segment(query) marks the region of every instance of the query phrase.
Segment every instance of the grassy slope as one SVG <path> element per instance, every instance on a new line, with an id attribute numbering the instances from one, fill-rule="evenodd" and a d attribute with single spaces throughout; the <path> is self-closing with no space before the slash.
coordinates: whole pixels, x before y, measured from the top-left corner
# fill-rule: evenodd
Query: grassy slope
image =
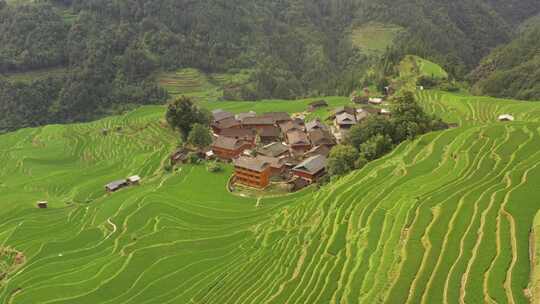
<path id="1" fill-rule="evenodd" d="M 436 79 L 444 79 L 448 78 L 447 72 L 439 65 L 435 63 L 417 56 L 411 55 L 407 55 L 402 61 L 399 66 L 400 77 L 409 77 L 413 76 L 418 77 L 424 76 L 428 77 L 432 77 Z"/>
<path id="2" fill-rule="evenodd" d="M 532 266 L 533 268 L 533 272 L 531 278 L 531 290 L 533 294 L 534 298 L 533 304 L 540 303 L 540 212 L 538 212 L 535 217 L 533 226 L 531 243 L 533 242 L 531 249 L 531 253 L 534 257 Z"/>
<path id="3" fill-rule="evenodd" d="M 534 216 L 540 207 L 532 198 L 539 196 L 537 185 L 540 178 L 539 104 L 478 98 L 423 91 L 419 96 L 425 108 L 462 124 L 461 128 L 430 134 L 402 145 L 390 155 L 314 193 L 302 193 L 279 199 L 262 199 L 257 209 L 255 199 L 233 197 L 224 190 L 229 171 L 216 175 L 208 174 L 203 167 L 184 167 L 172 174 L 163 174 L 160 168 L 176 141 L 175 136 L 158 122 L 164 111 L 158 107 L 146 107 L 125 115 L 87 124 L 26 129 L 0 137 L 0 195 L 3 207 L 0 211 L 0 243 L 25 252 L 29 262 L 0 289 L 0 302 L 21 303 L 323 303 L 458 303 L 460 298 L 467 303 L 482 303 L 489 298 L 501 303 L 527 303 L 523 291 L 529 280 L 528 242 Z M 143 185 L 109 195 L 103 195 L 102 184 L 129 174 L 142 174 Z M 297 103 L 220 103 L 219 107 L 240 111 L 245 109 L 297 111 Z M 518 120 L 510 124 L 496 123 L 498 112 L 512 112 Z M 49 199 L 53 208 L 38 211 L 33 204 L 40 199 Z M 102 135 L 102 128 L 114 130 L 120 126 L 121 130 Z"/>

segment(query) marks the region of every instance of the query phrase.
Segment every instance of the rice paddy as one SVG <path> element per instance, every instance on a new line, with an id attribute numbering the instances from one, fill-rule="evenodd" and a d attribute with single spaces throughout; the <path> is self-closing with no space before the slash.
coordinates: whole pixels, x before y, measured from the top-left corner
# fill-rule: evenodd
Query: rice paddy
<path id="1" fill-rule="evenodd" d="M 389 155 L 316 191 L 309 191 L 279 198 L 243 198 L 228 193 L 225 187 L 231 168 L 221 173 L 209 173 L 204 166 L 182 166 L 169 174 L 163 168 L 169 153 L 178 142 L 177 136 L 162 123 L 163 107 L 144 107 L 130 113 L 90 123 L 26 129 L 0 136 L 0 246 L 24 254 L 24 261 L 0 279 L 0 303 L 374 303 L 530 303 L 539 279 L 532 271 L 531 229 L 538 226 L 536 215 L 540 207 L 540 104 L 424 91 L 417 95 L 424 108 L 461 127 L 429 134 L 401 145 Z M 267 103 L 218 103 L 220 108 L 238 111 L 246 109 L 296 112 L 306 105 L 274 101 Z M 102 187 L 108 182 L 134 174 L 142 175 L 142 184 L 107 195 Z M 507 112 L 517 117 L 514 123 L 498 123 L 496 117 Z M 47 199 L 49 209 L 36 209 L 35 202 Z M 9 264 L 14 258 L 10 256 L 0 260 Z M 328 101 L 338 103 L 347 100 L 336 98 Z M 214 103 L 203 103 L 213 109 Z"/>
<path id="2" fill-rule="evenodd" d="M 371 22 L 354 28 L 352 29 L 351 38 L 353 45 L 368 54 L 382 54 L 387 48 L 391 46 L 396 36 L 405 29 L 396 25 Z"/>

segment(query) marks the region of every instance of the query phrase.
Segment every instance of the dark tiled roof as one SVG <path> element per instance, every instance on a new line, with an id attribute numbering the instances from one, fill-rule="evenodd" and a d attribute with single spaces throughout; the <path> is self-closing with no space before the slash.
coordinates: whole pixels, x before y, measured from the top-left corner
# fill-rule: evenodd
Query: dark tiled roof
<path id="1" fill-rule="evenodd" d="M 337 108 L 336 108 L 334 113 L 337 115 L 343 113 L 347 113 L 353 115 L 354 115 L 356 111 L 353 107 L 346 106 L 342 106 Z"/>
<path id="2" fill-rule="evenodd" d="M 106 185 L 106 188 L 110 190 L 116 190 L 126 185 L 127 184 L 127 180 L 123 179 L 124 180 L 120 180 L 114 181 Z"/>
<path id="3" fill-rule="evenodd" d="M 221 137 L 222 136 L 236 138 L 248 138 L 250 139 L 255 138 L 256 132 L 256 131 L 252 129 L 238 128 L 228 128 L 230 129 L 225 129 L 220 132 Z"/>
<path id="4" fill-rule="evenodd" d="M 278 138 L 280 136 L 281 132 L 280 128 L 273 126 L 271 127 L 265 128 L 259 131 L 259 135 L 262 137 L 274 137 Z"/>
<path id="5" fill-rule="evenodd" d="M 255 158 L 259 160 L 259 161 L 264 162 L 268 164 L 273 168 L 277 168 L 279 169 L 283 167 L 285 162 L 285 159 L 281 158 L 264 156 L 262 155 L 260 155 Z"/>
<path id="6" fill-rule="evenodd" d="M 336 116 L 337 123 L 340 125 L 352 125 L 356 124 L 356 120 L 355 116 L 345 112 L 341 113 Z"/>
<path id="7" fill-rule="evenodd" d="M 245 125 L 273 125 L 275 124 L 275 120 L 274 120 L 270 117 L 259 116 L 257 117 L 248 117 L 246 118 L 241 122 Z"/>
<path id="8" fill-rule="evenodd" d="M 292 130 L 297 130 L 301 131 L 305 128 L 298 122 L 292 121 L 287 121 L 289 122 L 282 123 L 279 125 L 283 133 L 287 133 Z"/>
<path id="9" fill-rule="evenodd" d="M 238 158 L 237 158 L 234 162 L 235 167 L 238 167 L 258 172 L 261 172 L 265 170 L 270 164 L 270 163 L 263 159 L 259 158 L 255 158 L 251 157 L 242 156 Z"/>
<path id="10" fill-rule="evenodd" d="M 314 107 L 321 107 L 328 106 L 328 103 L 324 100 L 319 100 L 317 101 L 316 101 L 309 103 L 309 106 Z"/>
<path id="11" fill-rule="evenodd" d="M 261 115 L 264 117 L 269 117 L 271 118 L 276 122 L 290 121 L 291 119 L 290 115 L 286 112 L 268 112 Z"/>
<path id="12" fill-rule="evenodd" d="M 214 121 L 218 122 L 229 118 L 234 118 L 234 114 L 230 113 L 220 109 L 212 111 L 212 114 Z"/>
<path id="13" fill-rule="evenodd" d="M 327 157 L 329 156 L 331 149 L 324 145 L 319 145 L 321 146 L 316 146 L 311 149 L 304 154 L 305 157 L 309 157 L 313 156 L 320 155 Z"/>
<path id="14" fill-rule="evenodd" d="M 309 140 L 307 134 L 303 132 L 294 130 L 287 133 L 287 138 L 288 142 L 290 145 L 307 144 L 309 145 Z"/>
<path id="15" fill-rule="evenodd" d="M 234 116 L 238 120 L 242 121 L 246 118 L 251 117 L 256 117 L 256 113 L 252 111 L 248 112 L 240 113 Z"/>
<path id="16" fill-rule="evenodd" d="M 230 150 L 235 150 L 241 147 L 243 143 L 243 141 L 234 138 L 222 136 L 218 136 L 215 140 L 213 144 L 213 147 L 225 149 Z"/>
<path id="17" fill-rule="evenodd" d="M 307 123 L 306 124 L 306 131 L 308 131 L 308 132 L 315 129 L 327 129 L 327 126 L 323 124 L 320 120 L 314 120 Z"/>
<path id="18" fill-rule="evenodd" d="M 259 149 L 258 152 L 259 154 L 271 157 L 276 157 L 284 154 L 288 152 L 289 148 L 285 145 L 284 144 L 275 142 L 267 145 Z"/>
<path id="19" fill-rule="evenodd" d="M 363 111 L 368 113 L 369 114 L 378 114 L 380 113 L 380 109 L 374 107 L 368 106 L 363 106 L 365 107 L 361 107 L 361 108 Z"/>
<path id="20" fill-rule="evenodd" d="M 312 145 L 316 146 L 321 145 L 334 145 L 335 141 L 333 137 L 328 131 L 319 129 L 309 131 L 308 135 Z"/>
<path id="21" fill-rule="evenodd" d="M 241 125 L 240 121 L 237 120 L 232 117 L 231 117 L 220 121 L 213 124 L 213 126 L 219 129 L 226 129 L 240 126 Z"/>
<path id="22" fill-rule="evenodd" d="M 308 173 L 309 174 L 313 175 L 325 169 L 326 165 L 326 157 L 325 157 L 321 155 L 317 155 L 309 158 L 305 160 L 294 168 L 295 171 L 299 171 Z"/>

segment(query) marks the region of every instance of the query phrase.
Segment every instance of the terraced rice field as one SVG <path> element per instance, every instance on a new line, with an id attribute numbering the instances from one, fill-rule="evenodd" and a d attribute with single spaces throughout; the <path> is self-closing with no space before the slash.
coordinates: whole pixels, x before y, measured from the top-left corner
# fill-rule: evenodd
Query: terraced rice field
<path id="1" fill-rule="evenodd" d="M 403 31 L 403 28 L 396 25 L 377 23 L 368 23 L 354 28 L 353 27 L 351 34 L 351 38 L 353 45 L 357 47 L 367 54 L 382 54 L 386 49 L 392 45 L 395 38 L 399 33 Z"/>
<path id="2" fill-rule="evenodd" d="M 5 76 L 7 79 L 11 81 L 24 82 L 28 83 L 37 80 L 44 79 L 48 77 L 59 77 L 64 75 L 68 73 L 68 68 L 59 67 L 58 68 L 54 68 L 42 69 L 29 72 L 24 72 L 5 74 L 0 74 L 1 76 Z"/>
<path id="3" fill-rule="evenodd" d="M 23 252 L 26 259 L 19 270 L 8 274 L 0 286 L 0 303 L 386 303 L 528 303 L 531 268 L 529 239 L 535 216 L 540 207 L 540 124 L 536 119 L 540 104 L 493 100 L 422 91 L 419 96 L 425 108 L 461 123 L 461 127 L 431 134 L 401 145 L 389 155 L 317 191 L 312 189 L 288 197 L 255 199 L 232 196 L 224 188 L 231 168 L 220 174 L 209 174 L 203 166 L 184 166 L 174 173 L 163 173 L 162 165 L 178 139 L 159 122 L 164 111 L 158 107 L 146 107 L 125 115 L 87 124 L 27 129 L 0 136 L 0 245 Z M 106 182 L 138 173 L 144 178 L 142 184 L 110 195 L 104 194 L 103 186 Z M 518 119 L 513 124 L 498 123 L 493 119 L 502 110 L 512 111 Z M 52 207 L 45 210 L 34 208 L 35 201 L 47 199 Z M 101 134 L 103 127 L 112 130 L 106 135 Z"/>
<path id="4" fill-rule="evenodd" d="M 189 68 L 187 69 L 182 69 L 172 72 L 160 73 L 158 77 L 160 85 L 170 93 L 173 97 L 182 95 L 201 98 L 216 98 L 221 96 L 221 89 L 211 83 L 206 75 L 196 69 Z"/>

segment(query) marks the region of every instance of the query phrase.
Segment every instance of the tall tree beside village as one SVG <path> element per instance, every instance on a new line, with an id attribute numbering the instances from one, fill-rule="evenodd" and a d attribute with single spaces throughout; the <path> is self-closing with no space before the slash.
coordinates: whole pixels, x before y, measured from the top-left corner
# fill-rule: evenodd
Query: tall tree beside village
<path id="1" fill-rule="evenodd" d="M 354 165 L 357 160 L 359 156 L 358 150 L 352 146 L 348 145 L 338 145 L 331 150 L 328 160 L 328 171 L 330 175 L 335 176 L 339 176 L 344 175 L 350 172 L 355 169 Z"/>
<path id="2" fill-rule="evenodd" d="M 208 125 L 210 121 L 210 113 L 207 111 L 200 108 L 188 97 L 182 96 L 169 104 L 166 115 L 166 119 L 169 125 L 180 132 L 184 140 L 188 139 L 189 134 L 195 124 Z"/>
<path id="3" fill-rule="evenodd" d="M 195 123 L 190 131 L 187 140 L 188 143 L 199 149 L 202 149 L 209 146 L 212 142 L 212 137 L 210 131 L 208 127 L 199 123 Z"/>

